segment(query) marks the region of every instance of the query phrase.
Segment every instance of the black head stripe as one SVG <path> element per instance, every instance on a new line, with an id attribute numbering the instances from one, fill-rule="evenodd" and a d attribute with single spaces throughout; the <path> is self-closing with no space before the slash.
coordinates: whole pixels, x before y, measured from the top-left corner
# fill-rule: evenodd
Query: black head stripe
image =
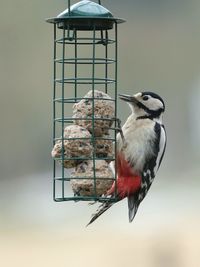
<path id="1" fill-rule="evenodd" d="M 145 105 L 138 101 L 137 105 L 140 109 L 141 108 L 149 114 L 151 118 L 158 118 L 160 115 L 164 110 L 164 108 L 161 108 L 157 110 L 151 110 L 145 106 Z"/>
<path id="2" fill-rule="evenodd" d="M 142 96 L 146 95 L 149 96 L 154 97 L 152 98 L 158 99 L 162 102 L 163 106 L 164 107 L 157 110 L 152 110 L 148 108 L 142 103 L 138 101 L 137 104 L 137 106 L 147 112 L 149 115 L 148 117 L 151 119 L 159 117 L 162 112 L 164 112 L 165 108 L 165 105 L 163 99 L 158 95 L 152 92 L 142 92 Z"/>

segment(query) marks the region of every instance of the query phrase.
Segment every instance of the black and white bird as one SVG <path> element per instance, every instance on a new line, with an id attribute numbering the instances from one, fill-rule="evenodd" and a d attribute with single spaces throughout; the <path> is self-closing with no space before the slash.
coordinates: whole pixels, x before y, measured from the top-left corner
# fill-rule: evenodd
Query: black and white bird
<path id="1" fill-rule="evenodd" d="M 133 220 L 140 204 L 146 195 L 153 181 L 162 161 L 166 146 L 166 134 L 164 126 L 162 122 L 162 117 L 165 110 L 165 105 L 163 99 L 158 95 L 152 92 L 140 92 L 132 96 L 123 94 L 118 95 L 120 98 L 128 103 L 132 111 L 122 128 L 122 134 L 117 134 L 117 157 L 116 161 L 117 179 L 113 184 L 106 194 L 108 196 L 113 196 L 117 194 L 118 199 L 122 201 L 126 196 L 128 200 L 129 218 L 130 223 Z M 88 225 L 94 221 L 103 213 L 115 203 L 104 201 L 93 216 Z"/>

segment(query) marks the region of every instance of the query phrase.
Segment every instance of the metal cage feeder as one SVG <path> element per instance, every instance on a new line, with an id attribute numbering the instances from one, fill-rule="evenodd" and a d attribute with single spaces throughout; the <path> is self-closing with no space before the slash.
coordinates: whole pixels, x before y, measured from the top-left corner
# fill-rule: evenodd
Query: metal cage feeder
<path id="1" fill-rule="evenodd" d="M 103 201 L 108 199 L 104 195 L 99 193 L 99 185 L 102 181 L 106 181 L 112 184 L 116 179 L 116 171 L 111 175 L 103 174 L 101 167 L 102 163 L 103 169 L 112 161 L 114 162 L 116 158 L 116 138 L 119 128 L 117 116 L 117 28 L 118 24 L 124 22 L 124 20 L 113 17 L 112 13 L 102 6 L 100 1 L 97 3 L 85 0 L 72 5 L 68 0 L 68 8 L 56 17 L 47 19 L 47 22 L 54 24 L 54 46 L 53 99 L 53 147 L 57 149 L 53 158 L 53 193 L 55 201 L 83 200 L 88 201 Z M 104 110 L 112 106 L 112 115 L 104 114 Z M 97 109 L 101 102 L 101 108 L 99 108 L 103 113 L 98 116 Z M 116 193 L 109 201 L 117 201 Z M 69 166 L 76 167 L 70 175 Z M 84 153 L 89 144 L 91 151 L 88 153 Z M 77 135 L 70 131 L 71 128 L 77 130 Z M 84 170 L 84 167 L 90 166 L 90 172 Z M 109 155 L 108 151 L 111 143 L 112 151 Z M 72 149 L 74 153 L 68 153 L 67 149 Z M 100 132 L 97 131 L 97 125 L 100 125 Z M 79 154 L 75 153 L 74 150 L 79 151 Z M 76 176 L 77 170 L 81 171 Z M 83 114 L 80 116 L 81 108 Z M 105 151 L 101 151 L 102 147 Z"/>

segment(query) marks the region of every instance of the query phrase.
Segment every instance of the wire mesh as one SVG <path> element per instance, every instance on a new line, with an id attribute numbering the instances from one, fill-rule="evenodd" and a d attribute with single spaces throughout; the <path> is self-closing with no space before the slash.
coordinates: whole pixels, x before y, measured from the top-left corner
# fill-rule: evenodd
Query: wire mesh
<path id="1" fill-rule="evenodd" d="M 98 168 L 100 160 L 106 166 L 116 160 L 116 140 L 117 134 L 120 129 L 117 117 L 117 26 L 117 20 L 113 19 L 102 20 L 94 18 L 84 19 L 84 28 L 80 27 L 79 19 L 68 19 L 61 22 L 54 19 L 48 21 L 54 23 L 54 58 L 53 87 L 53 147 L 59 147 L 59 155 L 53 156 L 53 196 L 55 201 L 83 200 L 84 201 L 117 201 L 116 187 L 114 195 L 108 199 L 106 195 L 107 190 L 112 186 L 116 179 L 115 163 L 113 166 L 113 171 L 107 175 Z M 107 105 L 113 105 L 113 110 L 112 116 L 100 116 L 96 115 L 97 101 L 101 100 Z M 76 105 L 80 105 L 81 101 L 87 102 L 88 101 L 91 105 L 90 115 L 76 116 L 73 113 Z M 76 155 L 66 154 L 66 143 L 71 144 L 72 149 L 80 149 L 88 144 L 92 147 L 90 154 Z M 66 135 L 67 128 L 72 125 L 77 125 L 85 128 L 89 132 L 89 136 L 83 136 Z M 99 185 L 102 181 L 109 181 L 110 186 L 103 194 L 99 192 Z M 91 166 L 92 173 L 83 172 L 77 175 L 76 170 L 84 166 Z M 82 186 L 82 192 L 73 189 L 72 181 Z M 102 123 L 101 134 L 97 133 L 97 125 Z M 84 187 L 88 182 L 90 185 L 90 190 Z M 103 94 L 99 96 L 95 96 L 97 91 Z M 76 175 L 73 170 L 68 167 L 73 165 Z M 105 151 L 99 152 L 103 146 Z M 108 153 L 109 148 L 112 152 Z M 109 22 L 106 27 L 106 21 Z M 86 25 L 89 25 L 86 31 Z M 91 92 L 89 96 L 87 92 Z M 109 97 L 105 96 L 106 93 Z"/>

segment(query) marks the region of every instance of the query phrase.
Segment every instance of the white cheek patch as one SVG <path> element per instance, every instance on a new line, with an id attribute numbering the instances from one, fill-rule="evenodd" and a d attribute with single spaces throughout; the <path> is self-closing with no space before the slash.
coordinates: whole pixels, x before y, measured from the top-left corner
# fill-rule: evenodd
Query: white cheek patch
<path id="1" fill-rule="evenodd" d="M 149 100 L 145 102 L 144 100 L 143 103 L 147 108 L 151 110 L 155 110 L 155 111 L 160 109 L 163 108 L 163 104 L 162 103 L 159 99 L 151 98 Z"/>

